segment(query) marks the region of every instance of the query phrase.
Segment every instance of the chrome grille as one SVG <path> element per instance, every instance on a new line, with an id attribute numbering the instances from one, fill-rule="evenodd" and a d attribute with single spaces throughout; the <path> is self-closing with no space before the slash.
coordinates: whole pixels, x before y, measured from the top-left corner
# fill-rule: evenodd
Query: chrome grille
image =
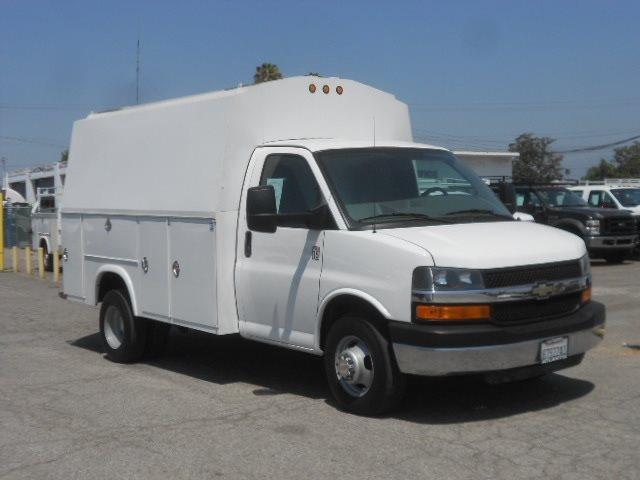
<path id="1" fill-rule="evenodd" d="M 581 302 L 581 292 L 550 298 L 543 301 L 538 300 L 518 301 L 492 304 L 492 322 L 501 325 L 506 325 L 522 323 L 533 320 L 537 321 L 572 313 L 580 308 Z"/>
<path id="2" fill-rule="evenodd" d="M 609 235 L 631 235 L 636 233 L 636 223 L 633 217 L 614 217 L 604 219 L 603 224 L 603 230 L 600 234 Z"/>
<path id="3" fill-rule="evenodd" d="M 538 282 L 560 280 L 572 278 L 576 278 L 582 276 L 579 261 L 570 261 L 544 264 L 522 267 L 512 267 L 499 269 L 485 270 L 483 273 L 483 277 L 485 288 L 497 288 L 521 285 L 534 284 Z"/>

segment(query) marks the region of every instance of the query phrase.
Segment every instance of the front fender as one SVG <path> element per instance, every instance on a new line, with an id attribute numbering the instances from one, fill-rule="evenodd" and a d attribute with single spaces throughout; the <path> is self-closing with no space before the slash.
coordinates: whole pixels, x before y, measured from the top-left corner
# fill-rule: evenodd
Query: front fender
<path id="1" fill-rule="evenodd" d="M 99 267 L 96 273 L 94 284 L 94 298 L 89 300 L 89 303 L 97 304 L 97 302 L 99 287 L 102 276 L 106 273 L 113 273 L 119 276 L 125 284 L 128 291 L 132 309 L 135 316 L 139 315 L 135 291 L 133 283 L 127 270 L 120 266 L 110 264 L 106 264 Z"/>

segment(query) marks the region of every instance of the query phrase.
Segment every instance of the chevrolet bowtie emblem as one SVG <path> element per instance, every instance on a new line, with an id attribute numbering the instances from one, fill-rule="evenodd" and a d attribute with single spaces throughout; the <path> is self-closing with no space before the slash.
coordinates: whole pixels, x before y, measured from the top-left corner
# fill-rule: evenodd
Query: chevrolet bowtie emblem
<path id="1" fill-rule="evenodd" d="M 556 289 L 554 285 L 551 284 L 539 283 L 531 291 L 532 294 L 540 298 L 544 298 L 548 297 L 554 293 Z"/>

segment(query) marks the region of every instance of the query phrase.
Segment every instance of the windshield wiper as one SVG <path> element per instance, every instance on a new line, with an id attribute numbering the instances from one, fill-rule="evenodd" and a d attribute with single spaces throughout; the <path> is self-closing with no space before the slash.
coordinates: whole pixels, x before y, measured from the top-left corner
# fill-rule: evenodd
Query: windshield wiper
<path id="1" fill-rule="evenodd" d="M 386 218 L 392 221 L 402 218 L 409 220 L 424 220 L 437 222 L 442 223 L 452 223 L 447 220 L 442 218 L 435 217 L 425 214 L 414 212 L 392 212 L 394 213 L 380 214 L 376 215 L 362 218 L 358 219 L 359 222 L 363 222 L 375 220 L 376 221 L 380 221 Z"/>
<path id="2" fill-rule="evenodd" d="M 491 215 L 497 217 L 508 219 L 513 219 L 513 217 L 502 214 L 497 213 L 489 209 L 464 209 L 466 210 L 461 210 L 449 212 L 444 216 L 451 216 L 459 214 L 486 214 Z"/>

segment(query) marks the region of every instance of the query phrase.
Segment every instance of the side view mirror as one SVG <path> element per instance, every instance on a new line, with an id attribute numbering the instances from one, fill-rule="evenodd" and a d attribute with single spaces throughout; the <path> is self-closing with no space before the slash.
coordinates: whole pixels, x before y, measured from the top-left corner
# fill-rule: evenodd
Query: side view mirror
<path id="1" fill-rule="evenodd" d="M 275 192 L 274 187 L 270 185 L 258 186 L 249 188 L 247 192 L 246 212 L 248 229 L 254 231 L 268 233 L 274 233 L 277 228 L 277 224 L 278 216 L 276 208 Z"/>
<path id="2" fill-rule="evenodd" d="M 513 215 L 517 210 L 516 191 L 514 185 L 510 183 L 505 182 L 501 182 L 498 184 L 499 188 L 499 197 L 501 201 Z"/>

